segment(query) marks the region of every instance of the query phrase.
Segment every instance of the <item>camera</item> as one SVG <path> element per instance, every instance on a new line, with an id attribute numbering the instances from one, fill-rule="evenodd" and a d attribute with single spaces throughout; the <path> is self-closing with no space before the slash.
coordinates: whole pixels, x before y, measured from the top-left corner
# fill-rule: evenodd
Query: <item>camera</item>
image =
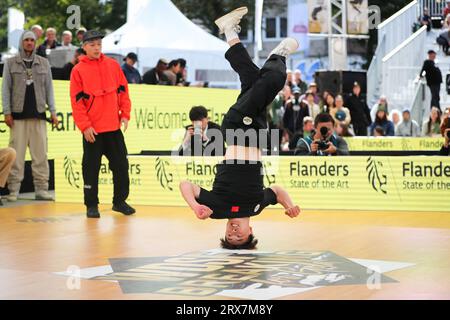
<path id="1" fill-rule="evenodd" d="M 194 124 L 194 135 L 201 135 L 202 133 L 202 122 L 200 121 L 195 121 Z"/>
<path id="2" fill-rule="evenodd" d="M 320 132 L 321 136 L 322 136 L 320 141 L 316 142 L 315 142 L 318 146 L 318 150 L 323 151 L 328 149 L 329 148 L 328 144 L 328 140 L 327 136 L 329 131 L 327 127 L 321 127 Z M 315 135 L 315 131 L 313 134 Z"/>

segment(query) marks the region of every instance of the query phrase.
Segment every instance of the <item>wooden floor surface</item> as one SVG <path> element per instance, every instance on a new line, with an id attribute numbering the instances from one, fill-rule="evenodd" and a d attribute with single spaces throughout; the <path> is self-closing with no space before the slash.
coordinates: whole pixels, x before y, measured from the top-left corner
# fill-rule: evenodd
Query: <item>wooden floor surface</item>
<path id="1" fill-rule="evenodd" d="M 156 257 L 177 255 L 218 248 L 219 238 L 224 232 L 224 221 L 198 221 L 188 208 L 138 206 L 136 216 L 127 217 L 112 212 L 109 206 L 101 205 L 102 218 L 98 220 L 89 220 L 85 218 L 83 205 L 77 204 L 35 203 L 0 209 L 0 299 L 231 299 L 218 295 L 203 297 L 192 297 L 146 293 L 124 293 L 118 282 L 98 280 L 81 280 L 79 289 L 70 290 L 67 285 L 68 278 L 54 273 L 66 271 L 69 266 L 84 268 L 109 265 L 110 258 Z M 350 258 L 403 262 L 415 265 L 384 274 L 398 281 L 394 283 L 383 283 L 380 289 L 371 290 L 365 285 L 326 286 L 310 291 L 282 296 L 278 299 L 450 299 L 450 212 L 437 213 L 425 212 L 393 212 L 329 211 L 306 210 L 295 220 L 288 218 L 281 210 L 271 209 L 265 211 L 252 222 L 254 232 L 259 241 L 258 251 L 283 251 L 287 250 L 330 251 L 340 256 Z"/>

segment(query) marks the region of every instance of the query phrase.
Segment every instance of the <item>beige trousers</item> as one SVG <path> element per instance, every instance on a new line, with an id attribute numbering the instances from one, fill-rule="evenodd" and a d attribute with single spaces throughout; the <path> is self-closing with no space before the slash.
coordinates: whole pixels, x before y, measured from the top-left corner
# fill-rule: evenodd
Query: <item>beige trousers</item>
<path id="1" fill-rule="evenodd" d="M 10 141 L 9 146 L 16 150 L 16 159 L 12 167 L 8 180 L 8 188 L 11 194 L 18 194 L 24 175 L 25 155 L 28 146 L 32 160 L 32 172 L 35 191 L 48 191 L 49 169 L 47 154 L 48 149 L 47 144 L 47 134 L 46 121 L 35 119 L 27 119 L 25 120 L 15 120 L 13 127 L 10 131 Z"/>
<path id="2" fill-rule="evenodd" d="M 10 170 L 16 158 L 16 153 L 14 149 L 10 148 L 4 148 L 0 149 L 0 186 L 1 188 L 5 187 L 6 182 L 10 172 Z"/>

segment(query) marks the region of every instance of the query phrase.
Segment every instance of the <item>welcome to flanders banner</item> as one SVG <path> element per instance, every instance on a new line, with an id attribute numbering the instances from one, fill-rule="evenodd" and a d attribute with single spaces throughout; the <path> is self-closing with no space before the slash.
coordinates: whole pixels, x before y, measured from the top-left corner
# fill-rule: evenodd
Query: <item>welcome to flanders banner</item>
<path id="1" fill-rule="evenodd" d="M 235 102 L 240 91 L 221 89 L 176 87 L 141 85 L 130 85 L 129 87 L 132 104 L 131 120 L 125 138 L 129 154 L 139 154 L 142 150 L 165 151 L 176 150 L 180 145 L 185 133 L 184 127 L 190 124 L 189 113 L 191 107 L 197 105 L 204 105 L 209 111 L 211 121 L 221 124 L 224 115 Z M 82 135 L 76 127 L 72 115 L 69 93 L 69 81 L 54 81 L 55 97 L 59 125 L 55 128 L 48 124 L 48 158 L 53 159 L 70 154 L 82 154 Z M 347 138 L 351 151 L 408 151 L 412 150 L 423 151 L 438 151 L 441 147 L 444 139 L 436 138 Z M 7 146 L 9 139 L 9 129 L 4 122 L 4 117 L 0 114 L 0 146 Z"/>
<path id="2" fill-rule="evenodd" d="M 449 197 L 450 193 L 450 157 L 264 157 L 264 186 L 279 185 L 286 188 L 296 203 L 306 209 L 387 210 L 412 211 L 450 211 Z M 130 166 L 129 170 L 131 183 L 129 203 L 140 205 L 169 206 L 186 206 L 177 187 L 180 181 L 188 180 L 210 191 L 214 179 L 215 165 L 223 159 L 218 157 L 179 157 L 133 156 L 129 158 Z M 83 203 L 83 186 L 80 156 L 67 156 L 56 160 L 55 167 L 56 202 L 74 202 Z M 112 176 L 105 159 L 101 168 L 99 185 L 101 203 L 110 203 L 112 198 Z"/>

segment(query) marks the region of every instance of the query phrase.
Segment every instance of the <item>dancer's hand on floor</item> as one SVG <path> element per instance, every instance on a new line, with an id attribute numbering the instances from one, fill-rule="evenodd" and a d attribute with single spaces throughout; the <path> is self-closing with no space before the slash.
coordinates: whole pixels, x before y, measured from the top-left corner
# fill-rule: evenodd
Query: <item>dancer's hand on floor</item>
<path id="1" fill-rule="evenodd" d="M 293 218 L 297 217 L 300 213 L 301 211 L 299 207 L 300 206 L 295 206 L 290 208 L 289 208 L 285 210 L 285 214 L 292 218 Z"/>
<path id="2" fill-rule="evenodd" d="M 193 209 L 198 219 L 204 220 L 208 218 L 209 218 L 213 211 L 208 207 L 204 205 L 199 205 Z"/>

